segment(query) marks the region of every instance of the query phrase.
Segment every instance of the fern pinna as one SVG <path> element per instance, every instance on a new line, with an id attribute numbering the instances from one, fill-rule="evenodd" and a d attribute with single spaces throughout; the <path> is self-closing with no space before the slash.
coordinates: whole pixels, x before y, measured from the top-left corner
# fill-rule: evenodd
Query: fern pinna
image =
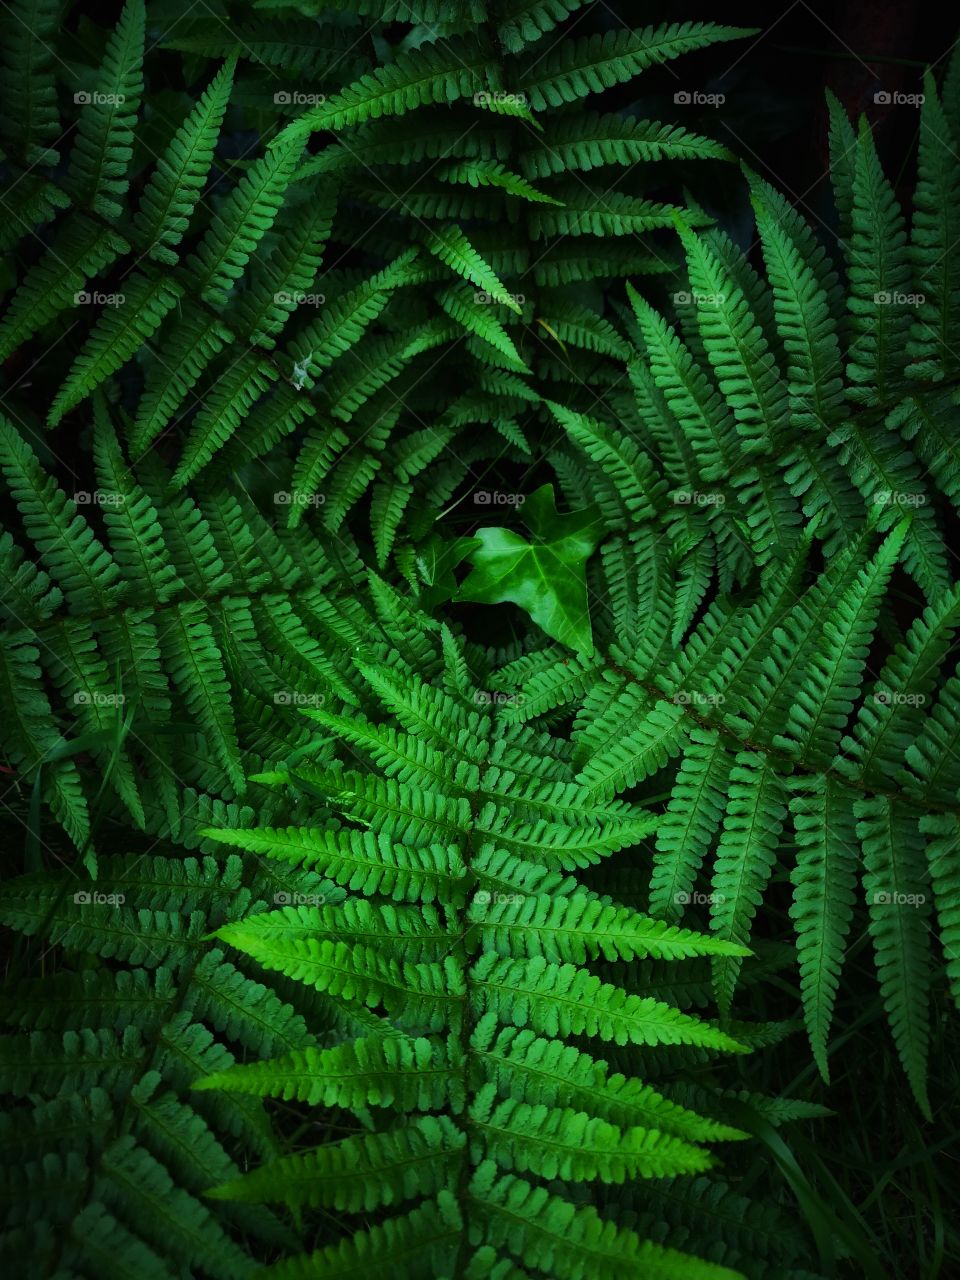
<path id="1" fill-rule="evenodd" d="M 677 125 L 582 110 L 580 103 L 677 56 L 746 34 L 733 27 L 689 22 L 594 34 L 579 3 L 527 5 L 488 16 L 484 5 L 323 5 L 317 19 L 281 5 L 269 18 L 178 11 L 175 22 L 130 0 L 100 54 L 74 71 L 72 119 L 58 121 L 58 0 L 17 0 L 4 11 L 15 76 L 5 123 L 9 208 L 3 245 L 16 253 L 16 279 L 0 327 L 0 358 L 17 360 L 7 410 L 33 427 L 38 409 L 50 428 L 80 419 L 95 388 L 123 394 L 131 461 L 158 450 L 171 464 L 174 492 L 202 473 L 216 482 L 266 458 L 277 489 L 295 496 L 282 514 L 294 525 L 313 512 L 334 533 L 368 491 L 376 554 L 385 564 L 407 516 L 427 527 L 482 458 L 532 459 L 543 386 L 611 376 L 627 350 L 598 301 L 582 296 L 581 283 L 669 266 L 672 252 L 639 243 L 639 234 L 669 227 L 678 204 L 649 198 L 648 170 L 729 158 L 724 147 Z M 179 56 L 194 93 L 175 120 L 155 109 L 149 89 L 156 61 Z M 38 353 L 45 352 L 46 384 L 38 398 L 28 376 Z M 23 48 L 24 26 L 39 37 Z"/>
<path id="2" fill-rule="evenodd" d="M 598 649 L 572 659 L 549 648 L 514 665 L 509 687 L 524 693 L 513 714 L 524 720 L 574 707 L 582 783 L 599 800 L 674 771 L 650 881 L 649 910 L 670 921 L 705 906 L 715 935 L 746 943 L 776 882 L 789 875 L 804 1017 L 818 1068 L 828 1078 L 829 1037 L 846 950 L 861 920 L 872 938 L 879 986 L 901 1060 L 921 1109 L 930 1115 L 926 1078 L 932 997 L 940 964 L 958 1001 L 957 680 L 953 655 L 958 599 L 946 542 L 956 514 L 957 335 L 955 262 L 946 249 L 959 162 L 940 147 L 945 132 L 960 136 L 956 99 L 960 62 L 954 58 L 941 96 L 927 77 L 911 242 L 866 125 L 856 135 L 833 103 L 834 179 L 847 258 L 845 282 L 808 225 L 773 187 L 748 174 L 768 280 L 763 280 L 727 237 L 680 226 L 690 271 L 676 328 L 635 292 L 631 294 L 639 354 L 631 366 L 632 393 L 588 415 L 553 406 L 571 445 L 554 453 L 558 476 L 574 503 L 592 496 L 611 531 L 591 572 Z M 714 990 L 723 1011 L 732 1007 L 740 961 L 724 957 L 714 963 Z"/>
<path id="3" fill-rule="evenodd" d="M 590 962 L 744 955 L 744 948 L 644 917 L 583 885 L 575 873 L 642 839 L 656 825 L 654 816 L 627 802 L 595 803 L 574 780 L 563 742 L 505 720 L 492 696 L 469 682 L 463 651 L 445 630 L 443 681 L 426 683 L 394 653 L 387 662 L 359 659 L 373 718 L 304 711 L 322 729 L 328 748 L 317 761 L 262 779 L 312 796 L 330 816 L 313 826 L 211 829 L 205 834 L 226 846 L 320 874 L 351 892 L 338 905 L 287 905 L 225 925 L 217 937 L 271 970 L 314 988 L 357 1021 L 359 1036 L 213 1074 L 196 1087 L 241 1096 L 286 1099 L 353 1114 L 356 1134 L 284 1157 L 215 1189 L 224 1201 L 281 1202 L 344 1216 L 391 1210 L 385 1221 L 354 1227 L 310 1255 L 276 1263 L 269 1276 L 344 1275 L 360 1270 L 429 1276 L 549 1274 L 574 1277 L 731 1275 L 726 1268 L 693 1260 L 599 1217 L 575 1186 L 696 1173 L 711 1164 L 703 1142 L 734 1133 L 669 1100 L 634 1077 L 609 1073 L 593 1046 L 674 1046 L 737 1052 L 746 1047 L 736 1036 L 645 993 L 601 979 Z"/>

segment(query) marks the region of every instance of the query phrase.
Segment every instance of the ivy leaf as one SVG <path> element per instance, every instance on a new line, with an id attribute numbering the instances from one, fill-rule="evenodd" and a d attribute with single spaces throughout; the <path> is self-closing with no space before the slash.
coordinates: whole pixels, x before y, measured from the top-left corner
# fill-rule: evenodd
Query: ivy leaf
<path id="1" fill-rule="evenodd" d="M 415 563 L 418 579 L 424 584 L 420 593 L 420 605 L 429 611 L 454 597 L 458 586 L 453 570 L 464 560 L 470 549 L 478 544 L 475 538 L 458 538 L 452 541 L 444 541 L 438 534 L 433 534 L 427 542 L 417 549 Z"/>
<path id="2" fill-rule="evenodd" d="M 596 505 L 563 516 L 557 512 L 552 484 L 546 484 L 531 495 L 519 512 L 532 539 L 528 540 L 514 530 L 501 527 L 480 528 L 475 534 L 479 544 L 468 554 L 473 569 L 458 591 L 457 600 L 489 604 L 511 602 L 524 609 L 549 637 L 582 652 L 592 653 L 593 647 L 586 588 L 585 566 L 607 527 Z"/>

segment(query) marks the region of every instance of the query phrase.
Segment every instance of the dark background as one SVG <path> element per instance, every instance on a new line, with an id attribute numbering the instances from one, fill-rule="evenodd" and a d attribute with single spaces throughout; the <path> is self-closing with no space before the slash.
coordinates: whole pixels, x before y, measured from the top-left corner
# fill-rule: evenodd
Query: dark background
<path id="1" fill-rule="evenodd" d="M 957 35 L 958 11 L 955 5 L 921 5 L 900 0 L 850 0 L 846 3 L 799 0 L 783 4 L 730 0 L 720 4 L 681 0 L 638 6 L 625 0 L 591 6 L 590 27 L 700 20 L 759 29 L 761 34 L 687 55 L 666 67 L 645 72 L 639 83 L 654 116 L 691 127 L 721 141 L 775 185 L 790 193 L 812 219 L 830 223 L 832 211 L 827 174 L 827 115 L 824 89 L 832 89 L 852 117 L 865 112 L 874 130 L 883 165 L 905 192 L 913 179 L 912 153 L 920 112 L 911 106 L 883 106 L 873 102 L 876 91 L 920 93 L 924 68 L 931 67 L 940 81 Z M 678 88 L 726 95 L 722 108 L 674 105 L 673 94 Z M 741 215 L 728 205 L 741 185 L 722 181 L 717 204 L 727 204 L 727 215 L 735 224 Z M 622 106 L 632 101 L 630 86 L 624 86 Z"/>

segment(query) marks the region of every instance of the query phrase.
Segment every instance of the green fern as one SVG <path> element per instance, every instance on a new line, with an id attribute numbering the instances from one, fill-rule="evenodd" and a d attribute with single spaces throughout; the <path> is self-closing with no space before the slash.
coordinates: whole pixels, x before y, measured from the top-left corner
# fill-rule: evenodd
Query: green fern
<path id="1" fill-rule="evenodd" d="M 481 6 L 328 5 L 317 22 L 281 5 L 279 27 L 236 13 L 224 24 L 200 13 L 180 15 L 162 41 L 204 77 L 154 154 L 132 148 L 135 128 L 158 124 L 144 92 L 156 55 L 141 3 L 131 0 L 107 44 L 95 79 L 77 95 L 75 137 L 66 174 L 35 179 L 29 168 L 53 138 L 56 118 L 46 33 L 55 25 L 56 5 L 7 10 L 12 62 L 28 109 L 13 111 L 8 130 L 11 185 L 44 209 L 46 251 L 37 262 L 27 218 L 17 251 L 24 264 L 0 327 L 0 352 L 8 356 L 33 341 L 58 354 L 45 412 L 51 428 L 70 421 L 93 392 L 120 374 L 137 395 L 127 440 L 133 461 L 162 446 L 180 486 L 208 473 L 213 483 L 262 458 L 313 506 L 331 533 L 375 486 L 370 528 L 382 562 L 411 548 L 399 529 L 403 511 L 422 519 L 437 511 L 429 466 L 405 475 L 397 462 L 410 438 L 448 408 L 461 449 L 475 424 L 509 418 L 488 377 L 504 368 L 522 375 L 524 400 L 539 404 L 538 384 L 556 380 L 548 365 L 530 360 L 536 318 L 578 349 L 619 357 L 625 352 L 606 317 L 590 304 L 567 321 L 563 279 L 594 279 L 611 270 L 586 247 L 571 256 L 562 243 L 568 235 L 624 235 L 669 226 L 674 206 L 621 190 L 606 196 L 607 175 L 679 160 L 729 160 L 724 147 L 674 125 L 591 114 L 576 131 L 553 107 L 631 80 L 648 67 L 748 32 L 710 23 L 673 24 L 610 36 L 585 36 L 576 4 L 529 6 L 491 20 Z M 223 140 L 253 106 L 295 116 L 236 164 L 222 162 Z M 348 32 L 364 17 L 410 24 L 410 39 L 381 47 L 376 65 Z M 484 454 L 524 456 L 527 436 L 518 425 Z M 278 71 L 323 88 L 305 111 Z M 636 252 L 622 261 L 642 270 L 658 270 L 657 257 Z M 591 191 L 566 172 L 604 170 Z M 26 422 L 32 413 L 16 390 L 8 411 Z M 466 359 L 466 374 L 448 378 L 449 353 Z M 388 423 L 384 412 L 401 401 L 409 407 L 403 418 Z M 548 31 L 557 46 L 545 57 L 537 42 Z M 24 26 L 38 33 L 39 45 L 15 34 Z M 319 133 L 326 145 L 307 153 L 304 144 Z"/>
<path id="2" fill-rule="evenodd" d="M 846 1086 L 839 1056 L 889 1022 L 890 1054 L 860 1065 L 872 1089 L 898 1060 L 925 1120 L 944 1107 L 945 1000 L 960 1000 L 958 591 L 949 550 L 960 490 L 956 472 L 960 61 L 924 78 L 914 190 L 828 97 L 838 251 L 773 184 L 730 163 L 738 149 L 636 107 L 686 52 L 715 72 L 742 28 L 658 19 L 634 30 L 580 0 L 271 0 L 193 9 L 129 0 L 114 22 L 46 0 L 12 0 L 2 8 L 3 414 L 0 418 L 0 765 L 8 859 L 0 916 L 14 937 L 1 1000 L 7 1266 L 49 1278 L 322 1275 L 813 1280 L 860 1267 L 873 1278 L 887 1223 L 876 1192 L 852 1197 L 864 1148 L 782 1139 L 779 1126 L 821 1122 Z M 869 1168 L 904 1200 L 911 1183 L 931 1190 L 915 1236 L 920 1269 L 933 1273 L 957 1251 L 927 1163 L 882 1157 L 871 1140 Z M 805 1029 L 813 1063 L 784 1041 Z M 917 1142 L 908 1108 L 897 1141 Z M 764 1093 L 792 1078 L 798 1098 Z"/>
<path id="3" fill-rule="evenodd" d="M 741 947 L 652 920 L 573 886 L 558 900 L 547 881 L 532 888 L 545 866 L 553 879 L 583 864 L 578 845 L 609 852 L 642 837 L 652 822 L 627 805 L 593 809 L 571 776 L 538 786 L 524 778 L 533 735 L 491 713 L 461 681 L 463 656 L 448 634 L 446 679 L 456 683 L 456 693 L 444 693 L 404 666 L 357 663 L 385 718 L 363 725 L 316 711 L 320 724 L 377 765 L 375 772 L 295 769 L 285 776 L 287 786 L 327 800 L 333 810 L 369 829 L 210 829 L 206 835 L 227 845 L 320 874 L 359 893 L 336 907 L 287 907 L 223 927 L 218 936 L 265 967 L 311 987 L 342 1006 L 378 1010 L 380 1039 L 361 1038 L 322 1052 L 308 1051 L 214 1075 L 197 1086 L 259 1097 L 295 1097 L 345 1107 L 402 1108 L 395 1125 L 285 1158 L 215 1191 L 217 1198 L 281 1202 L 356 1213 L 401 1206 L 416 1196 L 444 1196 L 433 1209 L 387 1220 L 378 1236 L 356 1235 L 340 1246 L 373 1267 L 386 1266 L 392 1232 L 409 1234 L 411 1274 L 430 1256 L 438 1267 L 474 1268 L 504 1245 L 531 1267 L 547 1266 L 564 1236 L 558 1223 L 583 1211 L 556 1196 L 547 1207 L 523 1172 L 572 1182 L 697 1172 L 711 1161 L 689 1130 L 710 1133 L 709 1123 L 682 1114 L 637 1082 L 624 1082 L 621 1095 L 643 1097 L 644 1120 L 618 1126 L 583 1093 L 584 1108 L 564 1106 L 557 1091 L 563 1039 L 575 1034 L 618 1044 L 695 1046 L 728 1052 L 744 1048 L 735 1038 L 655 998 L 603 982 L 585 966 L 591 959 L 741 954 Z M 602 1229 L 624 1266 L 685 1266 L 690 1274 L 727 1274 L 639 1242 L 610 1223 Z M 601 1227 L 584 1221 L 584 1268 Z M 530 1209 L 507 1229 L 506 1204 L 523 1201 Z M 511 1049 L 493 1071 L 485 1063 L 494 1043 Z M 326 1265 L 317 1254 L 302 1267 Z M 359 1095 L 357 1069 L 368 1081 Z M 277 1275 L 299 1265 L 280 1263 Z"/>

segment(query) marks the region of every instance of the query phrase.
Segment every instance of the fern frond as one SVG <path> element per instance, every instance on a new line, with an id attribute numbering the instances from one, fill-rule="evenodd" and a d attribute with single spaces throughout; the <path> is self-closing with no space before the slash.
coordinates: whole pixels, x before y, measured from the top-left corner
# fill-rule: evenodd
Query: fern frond
<path id="1" fill-rule="evenodd" d="M 133 225 L 134 235 L 156 261 L 172 266 L 178 260 L 175 250 L 186 230 L 207 179 L 220 130 L 231 92 L 236 61 L 229 59 L 202 95 L 193 110 L 178 130 L 161 157 L 143 193 Z"/>
<path id="2" fill-rule="evenodd" d="M 476 41 L 455 38 L 402 54 L 392 63 L 364 76 L 294 122 L 279 136 L 278 145 L 286 146 L 290 142 L 302 143 L 309 134 L 321 129 L 336 131 L 386 116 L 400 116 L 425 105 L 452 101 L 483 90 L 490 62 L 489 56 Z"/>
<path id="3" fill-rule="evenodd" d="M 866 893 L 881 990 L 890 1018 L 894 1038 L 905 1071 L 921 1110 L 929 1117 L 930 1109 L 925 1080 L 928 1048 L 928 1009 L 930 965 L 927 919 L 929 914 L 927 866 L 915 838 L 916 818 L 884 796 L 855 802 L 856 830 L 861 843 L 864 863 L 863 887 Z"/>
<path id="4" fill-rule="evenodd" d="M 625 30 L 561 42 L 547 55 L 531 54 L 529 70 L 521 71 L 519 83 L 535 111 L 555 107 L 624 82 L 651 66 L 661 64 L 683 54 L 719 41 L 734 40 L 752 34 L 751 30 L 708 23 L 673 23 L 634 31 Z"/>
<path id="5" fill-rule="evenodd" d="M 83 106 L 70 159 L 69 181 L 77 203 L 111 220 L 117 220 L 124 211 L 120 201 L 128 189 L 127 169 L 133 153 L 134 126 L 143 88 L 142 70 L 145 36 L 145 13 L 143 0 L 127 0 L 116 28 L 109 38 L 93 91 L 80 91 L 75 100 Z"/>

